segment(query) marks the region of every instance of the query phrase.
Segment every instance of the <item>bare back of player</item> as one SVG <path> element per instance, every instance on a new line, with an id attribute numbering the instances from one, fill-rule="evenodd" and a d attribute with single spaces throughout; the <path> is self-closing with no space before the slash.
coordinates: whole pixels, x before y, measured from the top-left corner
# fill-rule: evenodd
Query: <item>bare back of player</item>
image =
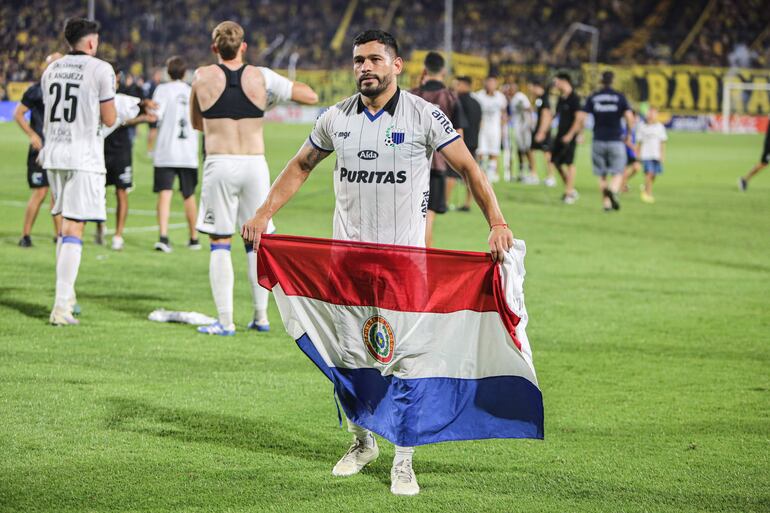
<path id="1" fill-rule="evenodd" d="M 202 113 L 209 111 L 222 96 L 227 86 L 227 77 L 219 65 L 210 65 L 199 68 L 196 72 L 192 87 L 192 121 L 194 127 L 204 131 L 206 154 L 211 155 L 223 154 L 228 155 L 264 155 L 263 118 L 244 118 L 240 119 L 224 118 L 205 119 Z M 225 60 L 220 57 L 220 62 L 230 70 L 237 71 L 243 67 L 240 83 L 244 94 L 253 105 L 265 111 L 267 103 L 267 94 L 265 80 L 259 68 L 252 66 L 244 66 L 240 51 L 233 60 Z"/>
<path id="2" fill-rule="evenodd" d="M 291 81 L 266 68 L 245 65 L 243 57 L 247 48 L 243 29 L 236 23 L 228 21 L 218 24 L 212 34 L 212 49 L 218 58 L 218 64 L 202 67 L 196 70 L 191 92 L 191 121 L 194 128 L 204 132 L 206 155 L 196 229 L 211 237 L 210 284 L 219 319 L 212 325 L 199 328 L 200 333 L 231 336 L 235 331 L 233 320 L 233 271 L 230 253 L 232 236 L 237 226 L 244 224 L 264 201 L 270 186 L 269 170 L 264 156 L 263 121 L 265 111 L 276 101 L 292 100 L 308 104 L 317 103 L 317 95 L 307 85 Z M 270 330 L 267 315 L 268 292 L 257 284 L 256 257 L 250 244 L 246 246 L 249 260 L 248 269 L 254 303 L 254 317 L 248 328 L 263 331 Z M 276 230 L 271 221 L 268 233 Z"/>

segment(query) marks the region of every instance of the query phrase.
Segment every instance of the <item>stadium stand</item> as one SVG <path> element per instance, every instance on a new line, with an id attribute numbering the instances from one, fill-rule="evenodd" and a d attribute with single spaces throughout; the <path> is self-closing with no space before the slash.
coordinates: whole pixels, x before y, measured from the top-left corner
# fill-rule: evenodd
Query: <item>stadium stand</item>
<path id="1" fill-rule="evenodd" d="M 455 51 L 486 56 L 493 62 L 574 67 L 589 60 L 589 42 L 586 36 L 576 36 L 561 54 L 554 54 L 553 47 L 574 21 L 593 25 L 600 28 L 600 61 L 607 63 L 675 63 L 726 66 L 766 67 L 770 61 L 770 13 L 764 0 L 694 0 L 687 2 L 641 0 L 632 3 L 615 0 L 591 0 L 578 4 L 563 0 L 503 0 L 496 2 L 473 0 L 455 3 Z M 151 77 L 153 70 L 170 54 L 183 54 L 192 64 L 211 62 L 208 35 L 218 20 L 233 19 L 244 25 L 249 35 L 249 61 L 285 68 L 293 55 L 301 69 L 329 69 L 348 65 L 348 48 L 344 44 L 333 50 L 331 43 L 341 25 L 346 40 L 357 30 L 377 26 L 396 32 L 406 54 L 413 49 L 434 48 L 443 41 L 443 0 L 384 1 L 320 0 L 311 3 L 300 0 L 236 0 L 225 3 L 213 3 L 200 0 L 135 0 L 128 2 L 96 1 L 97 17 L 103 25 L 101 55 L 137 76 Z M 4 97 L 5 82 L 32 80 L 37 65 L 46 54 L 62 49 L 61 26 L 66 16 L 85 15 L 85 0 L 30 0 L 23 3 L 9 2 L 0 6 L 0 92 Z"/>

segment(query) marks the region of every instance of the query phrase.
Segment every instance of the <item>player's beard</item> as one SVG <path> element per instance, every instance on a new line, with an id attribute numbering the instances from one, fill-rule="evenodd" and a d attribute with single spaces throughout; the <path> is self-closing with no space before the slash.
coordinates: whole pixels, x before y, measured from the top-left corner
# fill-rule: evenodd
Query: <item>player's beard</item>
<path id="1" fill-rule="evenodd" d="M 386 90 L 392 80 L 392 76 L 388 75 L 381 77 L 373 74 L 369 74 L 359 79 L 357 83 L 358 91 L 364 96 L 371 98 L 376 97 Z M 376 79 L 376 84 L 374 85 L 363 86 L 362 83 L 364 79 Z"/>

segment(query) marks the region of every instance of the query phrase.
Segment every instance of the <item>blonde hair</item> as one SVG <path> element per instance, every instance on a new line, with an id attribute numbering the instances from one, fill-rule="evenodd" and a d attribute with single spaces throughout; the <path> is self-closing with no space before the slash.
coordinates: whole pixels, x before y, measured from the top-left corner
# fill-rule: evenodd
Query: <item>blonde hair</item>
<path id="1" fill-rule="evenodd" d="M 212 33 L 212 41 L 220 56 L 225 60 L 230 60 L 236 57 L 244 39 L 244 29 L 238 24 L 231 21 L 225 21 L 216 26 Z"/>

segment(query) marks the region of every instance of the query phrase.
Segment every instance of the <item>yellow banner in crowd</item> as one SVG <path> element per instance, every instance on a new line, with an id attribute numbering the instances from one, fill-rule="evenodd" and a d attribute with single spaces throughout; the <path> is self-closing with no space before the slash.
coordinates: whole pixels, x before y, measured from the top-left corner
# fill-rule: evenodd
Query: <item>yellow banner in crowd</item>
<path id="1" fill-rule="evenodd" d="M 766 88 L 770 82 L 770 69 L 735 69 L 694 66 L 616 66 L 600 64 L 596 66 L 584 65 L 582 71 L 584 85 L 596 84 L 602 71 L 611 70 L 615 73 L 615 86 L 635 102 L 647 101 L 650 105 L 672 114 L 689 115 L 721 113 L 723 88 L 725 82 L 744 83 L 762 87 L 751 90 L 731 90 L 731 114 L 763 115 L 770 114 L 770 91 Z M 582 92 L 586 93 L 588 88 L 584 87 Z"/>

